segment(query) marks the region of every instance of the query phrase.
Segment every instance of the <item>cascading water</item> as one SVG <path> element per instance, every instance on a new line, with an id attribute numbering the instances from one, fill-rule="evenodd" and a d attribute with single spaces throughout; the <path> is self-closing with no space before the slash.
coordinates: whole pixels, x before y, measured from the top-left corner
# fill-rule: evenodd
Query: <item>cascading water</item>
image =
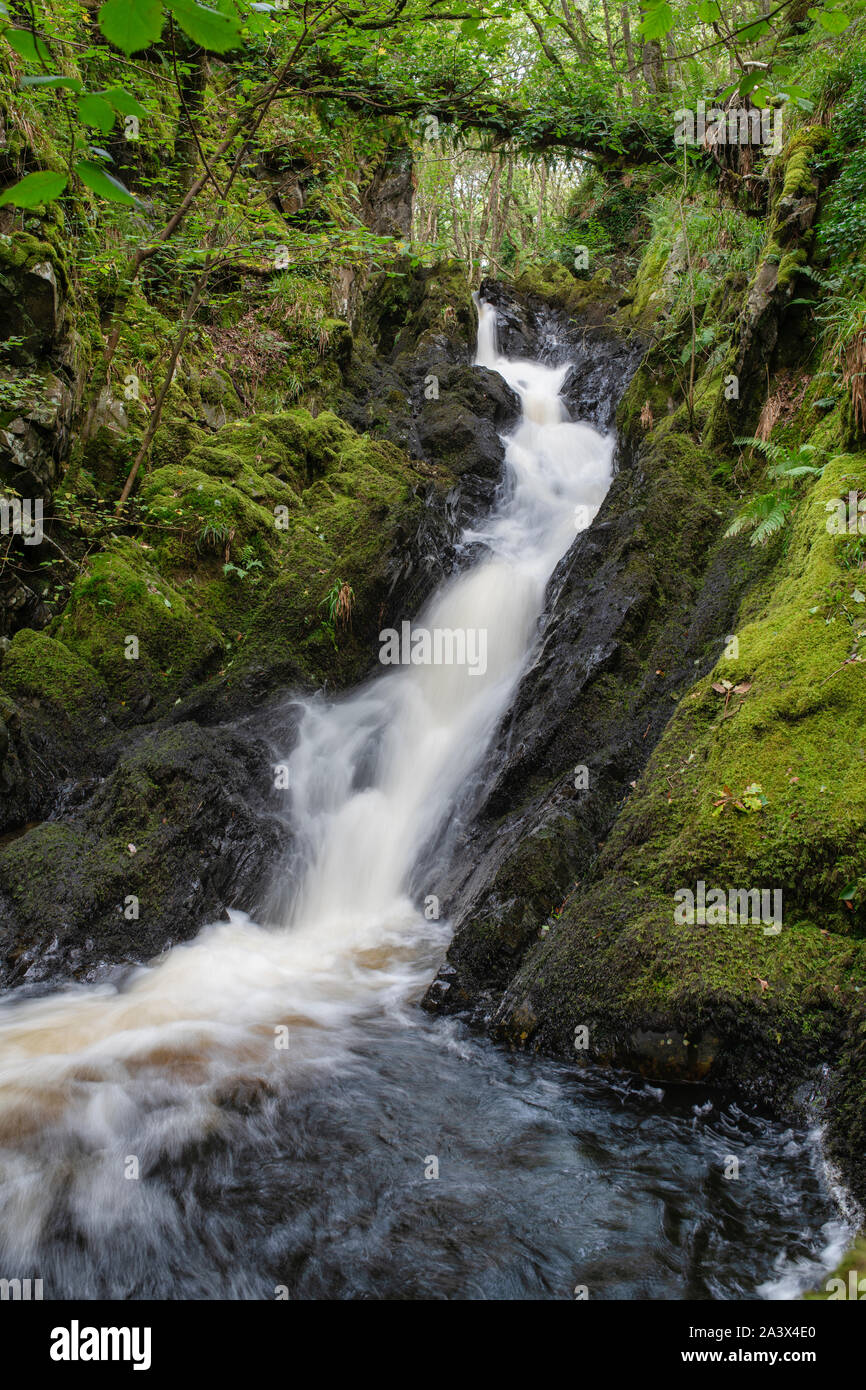
<path id="1" fill-rule="evenodd" d="M 506 476 L 494 511 L 466 534 L 481 558 L 443 587 L 396 649 L 402 661 L 343 701 L 306 701 L 295 746 L 286 759 L 299 849 L 275 890 L 264 927 L 237 912 L 116 987 L 76 988 L 34 1001 L 11 998 L 0 1007 L 0 1276 L 43 1277 L 47 1296 L 272 1297 L 275 1285 L 290 1285 L 293 1296 L 569 1297 L 572 1284 L 596 1279 L 598 1296 L 724 1296 L 753 1289 L 776 1259 L 783 1279 L 803 1287 L 845 1233 L 833 1225 L 814 1146 L 789 1133 L 790 1154 L 766 1159 L 776 1128 L 730 1108 L 708 1115 L 685 1090 L 662 1110 L 657 1092 L 580 1080 L 561 1064 L 513 1059 L 412 1007 L 441 958 L 448 927 L 418 905 L 437 893 L 435 847 L 480 763 L 531 651 L 548 579 L 580 527 L 589 524 L 610 484 L 614 440 L 568 418 L 559 393 L 567 370 L 497 355 L 494 309 L 480 303 L 477 363 L 499 371 L 521 398 L 522 419 L 506 443 Z M 735 1215 L 711 1216 L 712 1164 L 739 1146 L 767 1162 Z M 422 661 L 424 635 L 441 638 L 440 661 Z M 636 1243 L 642 1250 L 640 1280 L 629 1271 Z M 758 1258 L 754 1231 L 763 1219 L 766 1240 Z M 440 1164 L 440 1178 L 429 1181 L 429 1159 Z M 705 1253 L 696 1272 L 691 1242 Z"/>

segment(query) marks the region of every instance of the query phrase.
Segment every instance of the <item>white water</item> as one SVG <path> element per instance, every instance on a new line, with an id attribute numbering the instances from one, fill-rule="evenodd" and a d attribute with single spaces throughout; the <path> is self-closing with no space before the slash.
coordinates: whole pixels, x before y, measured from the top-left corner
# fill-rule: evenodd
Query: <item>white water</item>
<path id="1" fill-rule="evenodd" d="M 264 927 L 238 912 L 133 974 L 123 987 L 70 988 L 42 999 L 0 1005 L 0 1173 L 16 1208 L 13 1245 L 23 1254 L 37 1241 L 51 1203 L 53 1185 L 69 1175 L 70 1146 L 88 1152 L 88 1169 L 74 1172 L 93 1221 L 101 1201 L 118 1206 L 117 1165 L 128 1152 L 151 1159 L 220 1124 L 219 1097 L 238 1078 L 294 1077 L 309 1065 L 335 1066 L 351 1045 L 353 1021 L 402 1009 L 431 978 L 448 932 L 444 922 L 428 921 L 408 894 L 410 875 L 430 894 L 419 855 L 448 821 L 508 702 L 531 648 L 548 578 L 575 536 L 575 508 L 587 525 L 610 483 L 613 440 L 568 419 L 558 393 L 567 369 L 502 359 L 495 351 L 495 313 L 482 303 L 477 362 L 498 370 L 521 396 L 524 417 L 506 444 L 507 475 L 497 506 L 467 539 L 484 544 L 480 561 L 440 590 L 419 620 L 420 627 L 486 630 L 488 667 L 482 676 L 455 665 L 393 667 L 348 698 L 332 703 L 317 698 L 306 703 L 296 746 L 288 758 L 293 816 L 304 847 L 305 868 L 296 891 L 274 899 L 290 903 L 282 921 Z M 274 1047 L 279 1027 L 289 1027 L 289 1050 Z"/>

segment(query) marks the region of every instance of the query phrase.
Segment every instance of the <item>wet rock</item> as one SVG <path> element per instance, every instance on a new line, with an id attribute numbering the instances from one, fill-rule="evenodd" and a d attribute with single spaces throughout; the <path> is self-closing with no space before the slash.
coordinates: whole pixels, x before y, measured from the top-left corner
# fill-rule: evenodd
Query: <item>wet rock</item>
<path id="1" fill-rule="evenodd" d="M 510 357 L 525 356 L 552 366 L 570 363 L 570 370 L 563 383 L 562 396 L 572 420 L 586 420 L 604 433 L 612 428 L 617 404 L 641 356 L 645 344 L 639 337 L 625 338 L 594 313 L 566 309 L 537 294 L 528 294 L 516 299 L 513 292 L 500 282 L 485 279 L 481 286 L 481 295 L 496 307 L 498 345 L 503 354 Z"/>
<path id="2" fill-rule="evenodd" d="M 535 655 L 492 747 L 469 836 L 442 885 L 442 895 L 457 930 L 449 950 L 449 990 L 429 993 L 427 1006 L 490 1021 L 524 958 L 577 880 L 590 869 L 613 820 L 671 716 L 676 694 L 716 661 L 749 574 L 749 560 L 729 542 L 721 545 L 718 500 L 710 476 L 712 458 L 689 438 L 669 433 L 665 440 L 624 446 L 609 493 L 591 527 L 578 536 L 552 577 Z M 585 402 L 619 399 L 637 352 L 608 333 L 599 338 L 599 361 L 593 363 Z M 548 305 L 510 306 L 499 290 L 497 308 L 527 335 L 542 333 L 549 357 L 561 350 L 550 345 L 556 319 Z M 574 775 L 585 768 L 593 791 L 581 790 Z M 575 326 L 561 322 L 560 334 L 576 333 Z"/>
<path id="3" fill-rule="evenodd" d="M 0 982 L 6 987 L 44 983 L 61 978 L 96 979 L 119 965 L 137 963 L 192 935 L 236 904 L 248 910 L 263 902 L 268 888 L 262 865 L 278 865 L 290 842 L 279 795 L 273 791 L 272 750 L 265 742 L 238 731 L 207 729 L 189 723 L 144 734 L 77 812 L 29 831 L 0 850 Z M 284 738 L 291 726 L 283 719 Z"/>
<path id="4" fill-rule="evenodd" d="M 412 268 L 407 260 L 400 260 L 394 278 L 381 277 L 371 284 L 364 304 L 364 331 L 344 372 L 345 389 L 337 403 L 338 412 L 358 430 L 391 441 L 428 466 L 433 484 L 427 491 L 425 512 L 414 536 L 406 542 L 405 563 L 394 566 L 389 610 L 405 616 L 415 612 L 434 586 L 467 559 L 458 549 L 462 529 L 489 506 L 504 470 L 503 438 L 519 419 L 519 399 L 498 374 L 472 366 L 478 321 L 462 265 L 451 261 L 434 268 Z"/>
<path id="5" fill-rule="evenodd" d="M 63 311 L 63 298 L 55 267 L 45 253 L 48 249 L 31 237 L 22 236 L 6 256 L 0 257 L 0 336 L 5 339 L 14 337 L 23 339 L 21 351 L 32 358 L 51 347 L 60 333 Z"/>

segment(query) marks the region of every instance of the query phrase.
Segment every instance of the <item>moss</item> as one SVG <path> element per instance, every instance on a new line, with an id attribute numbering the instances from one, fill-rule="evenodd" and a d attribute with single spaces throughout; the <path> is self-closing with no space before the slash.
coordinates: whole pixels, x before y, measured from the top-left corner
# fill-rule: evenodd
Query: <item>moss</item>
<path id="1" fill-rule="evenodd" d="M 846 1253 L 841 1262 L 827 1278 L 821 1288 L 805 1294 L 804 1299 L 808 1301 L 837 1300 L 848 1300 L 853 1299 L 859 1301 L 866 1299 L 866 1234 L 860 1236 Z"/>
<path id="2" fill-rule="evenodd" d="M 168 418 L 164 419 L 157 430 L 151 446 L 150 456 L 151 466 L 155 469 L 168 465 L 179 465 L 197 445 L 205 443 L 210 437 L 205 428 L 191 419 L 174 416 L 169 412 Z"/>
<path id="3" fill-rule="evenodd" d="M 395 258 L 391 268 L 373 281 L 365 301 L 365 324 L 369 336 L 382 354 L 415 353 L 423 348 L 431 335 L 448 337 L 461 346 L 475 335 L 475 316 L 465 264 L 451 257 L 431 267 L 414 267 L 409 256 Z"/>
<path id="4" fill-rule="evenodd" d="M 299 409 L 227 425 L 207 442 L 197 443 L 181 464 L 163 465 L 144 480 L 141 490 L 146 536 L 155 566 L 178 588 L 189 605 L 224 635 L 227 657 L 223 669 L 239 673 L 250 664 L 290 663 L 317 684 L 324 678 L 346 680 L 359 673 L 371 660 L 370 637 L 377 620 L 391 540 L 420 506 L 413 493 L 421 478 L 401 450 L 359 435 L 330 411 L 315 416 Z M 336 638 L 325 625 L 325 597 L 337 579 L 350 583 L 356 597 L 353 628 Z"/>
<path id="5" fill-rule="evenodd" d="M 808 265 L 808 256 L 806 250 L 801 247 L 784 255 L 779 262 L 778 276 L 776 286 L 778 290 L 784 290 L 792 287 L 803 266 Z"/>
<path id="6" fill-rule="evenodd" d="M 818 194 L 818 184 L 814 169 L 816 155 L 826 147 L 831 137 L 830 131 L 822 126 L 807 126 L 795 132 L 782 154 L 783 182 L 781 197 L 785 199 L 813 198 Z"/>
<path id="7" fill-rule="evenodd" d="M 265 556 L 275 528 L 274 510 L 263 505 L 272 496 L 278 504 L 297 505 L 296 495 L 286 485 L 262 480 L 250 470 L 241 471 L 236 479 L 230 481 L 188 464 L 164 466 L 148 476 L 139 495 L 152 525 L 147 537 L 156 544 L 159 562 L 170 571 L 196 562 L 210 555 L 225 559 L 253 542 L 259 554 Z M 214 464 L 195 451 L 188 458 Z"/>
<path id="8" fill-rule="evenodd" d="M 764 603 L 743 614 L 737 628 L 738 656 L 721 660 L 709 680 L 689 694 L 653 762 L 671 768 L 683 743 L 677 723 L 683 718 L 692 744 L 701 754 L 676 779 L 678 794 L 672 807 L 666 803 L 654 835 L 666 845 L 656 862 L 660 880 L 669 882 L 694 860 L 739 876 L 732 881 L 773 881 L 799 909 L 840 931 L 864 924 L 862 904 L 853 914 L 842 907 L 837 896 L 846 883 L 866 868 L 866 753 L 860 731 L 866 726 L 866 685 L 857 666 L 843 666 L 856 640 L 857 626 L 831 598 L 838 584 L 847 585 L 848 609 L 856 608 L 849 595 L 857 585 L 839 569 L 840 544 L 826 531 L 827 504 L 845 493 L 852 476 L 851 459 L 834 460 L 802 506 L 781 574 Z M 720 786 L 728 785 L 738 792 L 752 781 L 761 783 L 770 803 L 760 815 L 712 814 Z M 725 680 L 750 685 L 744 697 L 734 696 L 723 719 L 711 681 Z"/>
<path id="9" fill-rule="evenodd" d="M 393 446 L 347 432 L 340 455 L 300 495 L 300 506 L 290 514 L 288 528 L 283 534 L 278 574 L 263 593 L 249 627 L 250 651 L 257 650 L 270 659 L 291 657 L 301 663 L 317 681 L 326 676 L 341 683 L 358 677 L 368 665 L 372 652 L 370 641 L 377 627 L 378 614 L 386 589 L 388 558 L 393 540 L 420 506 L 409 488 L 416 481 L 405 456 Z M 352 629 L 335 639 L 326 626 L 326 596 L 337 580 L 349 583 L 355 595 Z"/>
<path id="10" fill-rule="evenodd" d="M 3 688 L 16 700 L 35 700 L 54 709 L 65 722 L 73 724 L 100 716 L 105 704 L 105 690 L 94 667 L 64 644 L 43 632 L 22 629 L 17 632 L 3 658 L 0 677 Z"/>
<path id="11" fill-rule="evenodd" d="M 47 917 L 49 930 L 58 931 L 64 926 L 64 887 L 68 878 L 70 862 L 75 862 L 80 852 L 80 839 L 71 827 L 62 823 L 45 823 L 31 830 L 0 851 L 0 883 L 16 909 L 25 919 Z M 23 952 L 30 943 L 19 936 L 16 942 L 17 949 Z"/>
<path id="12" fill-rule="evenodd" d="M 17 231 L 13 234 L 0 235 L 0 278 L 11 274 L 16 277 L 40 264 L 47 263 L 51 265 L 57 277 L 59 286 L 64 290 L 68 290 L 70 282 L 69 271 L 59 245 L 52 240 L 40 238 L 28 232 Z"/>
<path id="13" fill-rule="evenodd" d="M 795 1071 L 837 1054 L 851 1018 L 862 1017 L 866 995 L 866 904 L 858 894 L 850 910 L 839 898 L 846 885 L 866 877 L 866 684 L 857 665 L 844 666 L 857 632 L 832 596 L 846 583 L 849 609 L 855 581 L 840 568 L 840 541 L 826 531 L 827 505 L 866 475 L 866 458 L 834 460 L 800 504 L 786 551 L 745 601 L 730 644 L 711 672 L 684 694 L 642 776 L 638 779 L 586 883 L 581 884 L 549 939 L 533 949 L 510 987 L 512 1006 L 529 999 L 543 1041 L 562 1047 L 573 1023 L 595 1021 L 596 1054 L 661 1075 L 656 1030 L 669 1029 L 692 1041 L 666 1054 L 678 1074 L 760 1086 L 769 1078 L 782 1089 Z M 782 890 L 782 932 L 768 936 L 756 923 L 677 924 L 675 894 L 701 880 L 710 887 Z M 724 804 L 725 787 L 738 797 L 754 782 L 766 798 L 764 809 L 741 812 Z M 723 680 L 743 687 L 740 693 L 713 690 Z M 690 1045 L 703 1039 L 700 1063 Z"/>
<path id="14" fill-rule="evenodd" d="M 549 262 L 525 269 L 514 283 L 520 293 L 534 295 L 558 306 L 573 312 L 585 312 L 591 309 L 595 316 L 603 316 L 605 309 L 612 309 L 618 295 L 611 286 L 610 270 L 606 267 L 598 268 L 589 279 L 578 278 L 561 262 Z"/>
<path id="15" fill-rule="evenodd" d="M 628 308 L 627 315 L 630 320 L 640 323 L 654 320 L 664 303 L 665 297 L 664 276 L 671 250 L 670 243 L 667 239 L 655 238 L 650 244 L 639 266 L 629 294 L 634 297 Z"/>
<path id="16" fill-rule="evenodd" d="M 144 698 L 152 701 L 170 693 L 194 679 L 200 679 L 219 652 L 222 644 L 219 633 L 149 561 L 146 547 L 132 540 L 117 540 L 108 551 L 90 557 L 72 590 L 67 607 L 56 625 L 57 634 L 67 646 L 96 670 L 105 682 L 114 701 L 122 705 Z M 132 655 L 136 648 L 127 639 L 137 638 L 137 656 Z"/>
<path id="17" fill-rule="evenodd" d="M 617 426 L 622 436 L 630 438 L 642 438 L 648 427 L 642 423 L 641 416 L 648 402 L 654 424 L 662 422 L 669 413 L 674 391 L 679 394 L 675 380 L 668 373 L 666 364 L 661 363 L 654 365 L 645 357 L 632 377 L 617 410 Z"/>

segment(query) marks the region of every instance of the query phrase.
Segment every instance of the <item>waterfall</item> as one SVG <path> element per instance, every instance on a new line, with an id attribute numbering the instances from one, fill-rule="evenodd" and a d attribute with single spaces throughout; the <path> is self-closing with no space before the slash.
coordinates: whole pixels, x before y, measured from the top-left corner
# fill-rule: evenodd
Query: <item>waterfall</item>
<path id="1" fill-rule="evenodd" d="M 610 482 L 612 443 L 587 426 L 568 421 L 559 391 L 568 366 L 556 369 L 495 356 L 495 310 L 481 302 L 477 362 L 495 367 L 521 397 L 522 419 L 506 445 L 506 479 L 493 514 L 465 536 L 484 545 L 482 559 L 439 591 L 413 627 L 418 635 L 453 634 L 443 645 L 462 645 L 468 659 L 462 663 L 409 661 L 342 703 L 307 705 L 295 751 L 288 761 L 295 821 L 306 841 L 308 868 L 286 922 L 296 932 L 308 931 L 350 948 L 356 938 L 376 940 L 384 923 L 413 910 L 404 893 L 416 856 L 451 812 L 462 786 L 482 755 L 514 689 L 532 643 L 550 574 L 576 533 L 595 513 Z M 478 649 L 474 666 L 467 656 Z"/>
<path id="2" fill-rule="evenodd" d="M 295 747 L 287 757 L 293 818 L 302 852 L 291 864 L 294 887 L 275 896 L 281 917 L 262 926 L 238 911 L 133 974 L 121 987 L 68 988 L 48 997 L 0 1004 L 0 1143 L 7 1139 L 4 1168 L 15 1175 L 33 1227 L 48 1193 L 37 1164 L 16 1151 L 14 1137 L 39 1127 L 105 1149 L 106 1145 L 159 1144 L 166 1125 L 175 1141 L 215 1122 L 212 1103 L 221 1084 L 232 1078 L 269 1075 L 286 1063 L 275 1055 L 274 1037 L 284 1031 L 293 1070 L 336 1063 L 350 1042 L 352 1020 L 405 1009 L 433 975 L 449 931 L 440 913 L 422 908 L 436 897 L 436 880 L 425 882 L 423 852 L 447 823 L 506 709 L 533 643 L 548 578 L 580 526 L 588 524 L 609 486 L 613 443 L 588 426 L 569 421 L 559 393 L 566 370 L 497 355 L 494 308 L 479 303 L 478 363 L 498 370 L 520 397 L 523 416 L 505 444 L 505 475 L 493 511 L 465 535 L 478 545 L 479 560 L 445 584 L 397 641 L 397 662 L 345 699 L 306 701 Z M 422 890 L 410 897 L 410 877 Z"/>

